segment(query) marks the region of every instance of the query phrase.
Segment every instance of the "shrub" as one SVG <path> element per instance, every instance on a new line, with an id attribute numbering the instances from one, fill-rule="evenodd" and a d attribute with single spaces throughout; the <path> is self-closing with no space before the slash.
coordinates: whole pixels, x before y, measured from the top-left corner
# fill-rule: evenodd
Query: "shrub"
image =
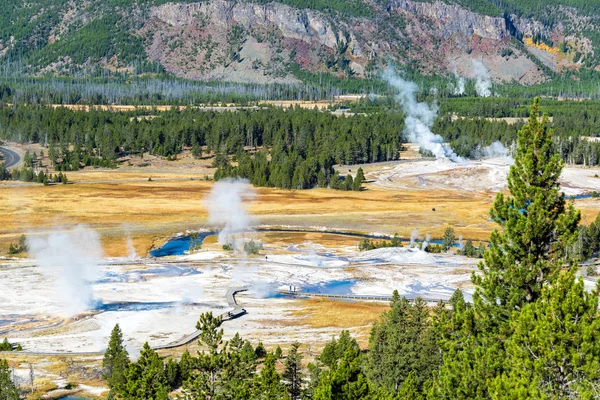
<path id="1" fill-rule="evenodd" d="M 586 275 L 592 277 L 598 276 L 597 275 L 597 270 L 595 266 L 593 265 L 588 265 L 586 269 Z"/>
<path id="2" fill-rule="evenodd" d="M 262 243 L 253 241 L 254 240 L 250 240 L 250 241 L 244 244 L 244 251 L 245 251 L 247 255 L 258 254 L 263 248 L 263 247 Z"/>

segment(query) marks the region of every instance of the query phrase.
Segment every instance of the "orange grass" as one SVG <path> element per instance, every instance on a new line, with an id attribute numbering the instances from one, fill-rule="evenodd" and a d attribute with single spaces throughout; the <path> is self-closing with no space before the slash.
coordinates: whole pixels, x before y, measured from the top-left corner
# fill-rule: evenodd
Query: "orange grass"
<path id="1" fill-rule="evenodd" d="M 198 179 L 187 179 L 185 174 L 193 175 L 194 169 L 179 168 L 173 171 L 164 170 L 160 176 L 163 180 L 148 181 L 139 169 L 98 171 L 90 170 L 70 174 L 73 180 L 101 182 L 85 184 L 60 185 L 45 187 L 37 184 L 17 185 L 11 182 L 0 184 L 0 254 L 5 253 L 11 241 L 15 242 L 21 234 L 47 233 L 80 223 L 89 225 L 101 234 L 106 254 L 110 256 L 127 255 L 126 239 L 129 232 L 138 255 L 146 255 L 151 246 L 160 246 L 170 235 L 189 229 L 207 228 L 208 211 L 202 201 L 215 183 Z M 425 191 L 418 189 L 389 190 L 367 185 L 367 190 L 359 192 L 346 192 L 322 189 L 293 191 L 256 187 L 256 198 L 248 204 L 248 210 L 255 215 L 257 224 L 348 230 L 363 232 L 397 233 L 407 238 L 415 228 L 434 237 L 441 237 L 447 225 L 454 226 L 457 235 L 476 240 L 485 240 L 496 225 L 489 221 L 488 212 L 493 203 L 493 195 L 478 193 L 460 193 L 454 190 Z M 588 224 L 594 219 L 600 208 L 597 198 L 577 201 Z M 306 240 L 321 241 L 325 238 L 316 234 L 283 234 L 295 243 Z M 356 240 L 339 237 L 346 244 L 353 244 Z M 269 241 L 286 240 L 269 237 Z"/>

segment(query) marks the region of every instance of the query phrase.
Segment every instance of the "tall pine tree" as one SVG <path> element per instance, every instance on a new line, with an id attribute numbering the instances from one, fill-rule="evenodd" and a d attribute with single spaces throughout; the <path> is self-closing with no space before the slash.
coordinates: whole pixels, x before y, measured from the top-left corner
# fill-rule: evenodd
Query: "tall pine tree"
<path id="1" fill-rule="evenodd" d="M 495 399 L 547 399 L 597 398 L 600 387 L 600 319 L 598 315 L 599 298 L 597 289 L 590 293 L 585 290 L 583 278 L 576 279 L 576 268 L 572 268 L 559 277 L 557 282 L 542 289 L 541 296 L 535 303 L 525 305 L 521 312 L 513 312 L 510 322 L 513 333 L 505 345 L 507 357 L 504 367 L 504 373 L 496 378 L 491 385 L 491 397 Z"/>
<path id="2" fill-rule="evenodd" d="M 500 192 L 490 212 L 492 219 L 502 226 L 502 232 L 494 229 L 490 238 L 491 246 L 484 256 L 484 261 L 479 266 L 481 274 L 472 276 L 477 289 L 473 300 L 479 317 L 485 319 L 485 330 L 501 327 L 508 319 L 512 311 L 521 309 L 523 305 L 537 300 L 544 285 L 555 281 L 560 270 L 564 264 L 567 249 L 576 238 L 576 232 L 581 214 L 571 204 L 567 205 L 563 194 L 559 192 L 559 178 L 564 165 L 555 149 L 552 139 L 553 131 L 547 127 L 548 121 L 546 117 L 539 121 L 539 99 L 535 99 L 528 122 L 519 132 L 514 160 L 508 176 L 508 187 L 511 196 L 506 197 Z"/>
<path id="3" fill-rule="evenodd" d="M 119 393 L 124 389 L 126 382 L 126 374 L 129 364 L 129 360 L 128 353 L 123 344 L 123 334 L 118 324 L 116 324 L 112 331 L 110 338 L 108 347 L 105 353 L 103 361 L 103 377 L 107 380 L 109 388 L 114 392 Z"/>
<path id="4" fill-rule="evenodd" d="M 441 343 L 445 360 L 436 375 L 428 395 L 433 398 L 490 398 L 490 383 L 505 371 L 506 343 L 516 326 L 509 323 L 512 313 L 518 314 L 541 297 L 544 287 L 555 282 L 562 268 L 573 264 L 566 252 L 576 237 L 580 215 L 572 205 L 567 205 L 558 183 L 563 164 L 556 152 L 552 140 L 552 132 L 547 126 L 547 117 L 539 122 L 539 100 L 535 99 L 528 122 L 518 134 L 514 165 L 510 169 L 508 179 L 509 197 L 499 193 L 490 212 L 491 216 L 501 227 L 503 231 L 495 230 L 490 237 L 491 246 L 484 254 L 484 261 L 479 264 L 480 273 L 471 276 L 476 288 L 473 307 L 457 303 L 450 322 L 442 323 L 438 328 L 444 338 Z"/>
<path id="5" fill-rule="evenodd" d="M 285 369 L 283 376 L 284 381 L 292 400 L 297 400 L 301 397 L 303 376 L 301 363 L 302 359 L 302 355 L 298 350 L 301 344 L 295 341 L 289 351 L 285 361 Z"/>
<path id="6" fill-rule="evenodd" d="M 20 399 L 19 390 L 13 382 L 11 378 L 11 372 L 7 360 L 0 360 L 0 399 L 5 400 L 16 400 Z"/>
<path id="7" fill-rule="evenodd" d="M 254 398 L 257 400 L 289 400 L 290 398 L 285 386 L 281 381 L 281 378 L 275 369 L 275 365 L 277 358 L 275 354 L 269 353 L 265 358 L 264 364 L 260 374 L 256 377 L 254 385 L 255 389 L 255 394 Z"/>

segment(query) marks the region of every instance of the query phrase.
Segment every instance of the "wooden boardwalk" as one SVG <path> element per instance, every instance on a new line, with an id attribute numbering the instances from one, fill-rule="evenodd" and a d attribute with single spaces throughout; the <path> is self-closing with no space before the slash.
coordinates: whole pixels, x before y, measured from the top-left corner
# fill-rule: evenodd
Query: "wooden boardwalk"
<path id="1" fill-rule="evenodd" d="M 316 298 L 338 299 L 345 300 L 375 301 L 383 301 L 388 302 L 392 300 L 392 296 L 380 295 L 362 295 L 344 294 L 340 295 L 334 294 L 326 294 L 295 291 L 291 291 L 281 290 L 279 294 L 293 297 Z M 441 301 L 445 303 L 447 300 L 431 297 L 415 295 L 401 295 L 401 297 L 405 297 L 410 301 L 414 301 L 419 297 L 428 303 L 437 303 Z"/>
<path id="2" fill-rule="evenodd" d="M 248 290 L 247 286 L 237 288 L 229 288 L 226 294 L 226 298 L 229 306 L 233 309 L 224 313 L 219 316 L 223 321 L 231 320 L 239 317 L 245 314 L 247 311 L 238 305 L 235 299 L 235 294 Z M 201 333 L 201 329 L 196 331 L 173 343 L 165 345 L 151 347 L 155 350 L 171 349 L 185 345 L 193 341 L 199 337 Z"/>
<path id="3" fill-rule="evenodd" d="M 228 311 L 218 316 L 224 321 L 226 321 L 234 319 L 246 314 L 246 310 L 238 305 L 235 299 L 236 294 L 241 292 L 248 291 L 247 287 L 229 288 L 226 293 L 226 298 L 228 305 L 231 309 Z M 104 351 L 94 352 L 41 352 L 19 351 L 17 352 L 0 352 L 0 354 L 32 355 L 45 356 L 63 356 L 67 355 L 78 356 L 99 356 L 104 354 Z M 153 346 L 152 349 L 157 350 L 169 349 L 179 347 L 187 344 L 197 339 L 201 335 L 201 330 L 196 330 L 196 331 L 175 342 L 169 344 L 158 346 Z"/>

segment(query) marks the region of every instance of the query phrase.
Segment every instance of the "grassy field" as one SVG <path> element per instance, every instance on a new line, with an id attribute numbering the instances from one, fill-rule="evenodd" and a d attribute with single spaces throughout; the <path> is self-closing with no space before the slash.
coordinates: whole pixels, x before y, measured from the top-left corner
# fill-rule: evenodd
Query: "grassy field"
<path id="1" fill-rule="evenodd" d="M 159 245 L 172 234 L 190 229 L 207 228 L 208 210 L 202 202 L 214 183 L 203 179 L 211 170 L 204 164 L 183 159 L 169 165 L 153 165 L 151 169 L 126 167 L 115 170 L 86 170 L 68 173 L 69 179 L 77 184 L 48 186 L 7 182 L 0 183 L 0 254 L 5 254 L 10 242 L 16 241 L 21 234 L 45 233 L 79 224 L 87 224 L 101 233 L 106 254 L 110 256 L 127 255 L 126 238 L 130 233 L 138 255 L 146 255 L 151 247 Z M 424 191 L 420 189 L 390 190 L 367 184 L 366 190 L 359 192 L 347 192 L 322 189 L 295 191 L 261 188 L 255 188 L 256 198 L 248 204 L 248 209 L 255 217 L 255 224 L 349 230 L 367 233 L 375 232 L 391 234 L 396 232 L 407 238 L 414 229 L 440 238 L 446 226 L 454 226 L 457 235 L 476 240 L 485 240 L 496 226 L 489 221 L 488 212 L 493 203 L 494 195 L 477 192 L 461 193 L 455 190 Z M 600 203 L 595 199 L 579 200 L 576 205 L 581 208 L 585 221 L 591 222 L 600 210 Z"/>
<path id="2" fill-rule="evenodd" d="M 200 180 L 155 180 L 150 182 L 134 174 L 130 176 L 121 174 L 122 182 L 45 186 L 0 184 L 0 254 L 6 252 L 10 241 L 14 241 L 23 233 L 43 233 L 81 223 L 89 225 L 101 233 L 108 256 L 126 255 L 125 236 L 130 231 L 138 254 L 146 254 L 150 247 L 175 233 L 190 229 L 206 228 L 208 211 L 201 200 L 210 192 L 213 182 Z M 487 221 L 487 211 L 492 203 L 489 197 L 469 198 L 450 193 L 425 194 L 421 192 L 412 193 L 373 189 L 360 192 L 343 192 L 321 189 L 302 191 L 290 191 L 259 188 L 255 200 L 249 204 L 249 211 L 256 216 L 256 224 L 289 225 L 304 227 L 326 227 L 330 229 L 346 229 L 364 232 L 398 233 L 408 237 L 413 229 L 439 237 L 446 225 L 452 225 L 465 237 L 485 239 L 493 225 Z"/>

